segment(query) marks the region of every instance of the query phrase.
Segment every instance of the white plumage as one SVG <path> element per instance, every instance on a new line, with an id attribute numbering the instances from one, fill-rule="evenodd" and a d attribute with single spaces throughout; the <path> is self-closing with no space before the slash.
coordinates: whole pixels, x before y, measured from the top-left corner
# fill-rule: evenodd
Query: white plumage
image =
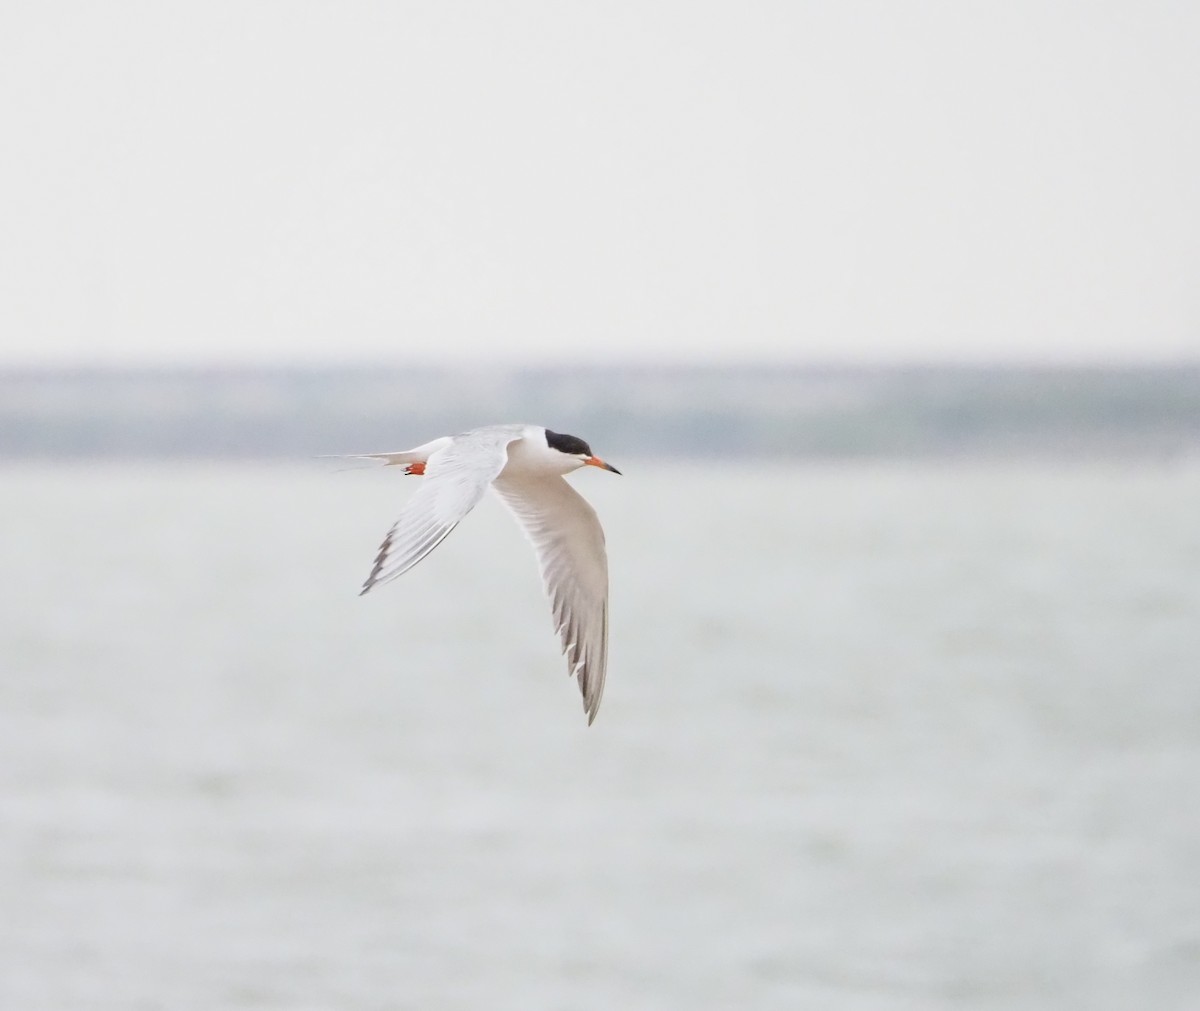
<path id="1" fill-rule="evenodd" d="M 533 544 L 570 674 L 577 678 L 589 724 L 596 718 L 606 677 L 608 636 L 608 577 L 604 533 L 594 510 L 562 477 L 588 464 L 620 473 L 594 455 L 584 441 L 530 425 L 499 425 L 475 429 L 452 437 L 444 437 L 407 451 L 362 455 L 405 467 L 407 473 L 422 475 L 424 480 L 384 539 L 361 592 L 366 592 L 405 573 L 429 554 L 477 504 L 490 485 L 512 512 Z"/>

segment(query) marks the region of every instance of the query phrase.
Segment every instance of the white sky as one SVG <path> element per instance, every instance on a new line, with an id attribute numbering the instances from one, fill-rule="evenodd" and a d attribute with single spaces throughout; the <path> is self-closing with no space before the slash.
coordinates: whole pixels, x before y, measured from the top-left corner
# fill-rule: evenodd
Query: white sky
<path id="1" fill-rule="evenodd" d="M 509 361 L 709 360 L 868 361 L 1173 361 L 1200 357 L 1200 4 L 1184 0 L 943 2 L 477 2 L 5 2 L 0 21 L 0 364 L 452 359 L 470 355 Z"/>

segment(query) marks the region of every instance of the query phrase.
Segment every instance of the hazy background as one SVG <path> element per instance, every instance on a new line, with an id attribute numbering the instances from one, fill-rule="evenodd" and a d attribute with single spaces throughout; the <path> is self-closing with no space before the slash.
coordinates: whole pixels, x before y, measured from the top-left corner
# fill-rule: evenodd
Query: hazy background
<path id="1" fill-rule="evenodd" d="M 0 362 L 87 363 L 494 359 L 608 364 L 617 359 L 908 361 L 1171 361 L 1196 354 L 1200 337 L 1200 7 L 1175 2 L 841 3 L 16 3 L 0 10 Z"/>
<path id="2" fill-rule="evenodd" d="M 1200 1004 L 1200 294 L 1200 6 L 1181 3 L 7 3 L 0 5 L 0 897 L 0 1005 L 6 1009 L 698 1009 L 1191 1011 Z M 603 709 L 590 729 L 559 657 L 532 555 L 511 520 L 489 499 L 419 568 L 378 594 L 355 596 L 379 541 L 416 483 L 392 470 L 346 473 L 316 454 L 402 448 L 473 424 L 527 420 L 581 435 L 625 472 L 575 478 L 606 526 L 612 579 L 611 667 Z"/>
<path id="3" fill-rule="evenodd" d="M 1200 469 L 1175 462 L 671 462 L 618 458 L 624 477 L 589 470 L 575 481 L 605 522 L 612 578 L 611 663 L 604 703 L 590 728 L 558 652 L 530 550 L 507 514 L 489 498 L 420 567 L 378 593 L 355 596 L 380 540 L 414 481 L 388 471 L 340 473 L 281 463 L 11 463 L 0 470 L 0 927 L 0 1005 L 29 1011 L 149 1008 L 256 1011 L 524 1008 L 893 1011 L 1043 1011 L 1047 1008 L 1194 1010 L 1200 990 L 1200 742 L 1200 525 Z"/>

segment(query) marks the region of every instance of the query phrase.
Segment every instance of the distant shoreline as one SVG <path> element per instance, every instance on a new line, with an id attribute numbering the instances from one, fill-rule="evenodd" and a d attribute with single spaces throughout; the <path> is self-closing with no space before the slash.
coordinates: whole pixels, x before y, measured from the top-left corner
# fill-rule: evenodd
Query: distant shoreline
<path id="1" fill-rule="evenodd" d="M 816 459 L 936 457 L 1142 457 L 1168 459 L 1200 453 L 1200 368 L 1200 364 L 1167 366 L 681 366 L 456 369 L 451 367 L 75 368 L 0 369 L 0 459 L 159 458 L 290 458 L 387 448 L 482 424 L 513 420 L 533 421 L 580 434 L 619 453 L 645 456 Z"/>

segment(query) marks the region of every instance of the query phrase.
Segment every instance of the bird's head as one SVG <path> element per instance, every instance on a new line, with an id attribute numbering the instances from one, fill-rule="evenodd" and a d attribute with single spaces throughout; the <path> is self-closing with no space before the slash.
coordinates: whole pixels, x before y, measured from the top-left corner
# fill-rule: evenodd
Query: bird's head
<path id="1" fill-rule="evenodd" d="M 594 466 L 618 474 L 622 473 L 614 467 L 593 454 L 588 444 L 583 440 L 575 436 L 554 432 L 547 429 L 545 433 L 546 443 L 551 450 L 566 457 L 572 458 L 578 461 L 576 467 L 589 466 Z"/>

